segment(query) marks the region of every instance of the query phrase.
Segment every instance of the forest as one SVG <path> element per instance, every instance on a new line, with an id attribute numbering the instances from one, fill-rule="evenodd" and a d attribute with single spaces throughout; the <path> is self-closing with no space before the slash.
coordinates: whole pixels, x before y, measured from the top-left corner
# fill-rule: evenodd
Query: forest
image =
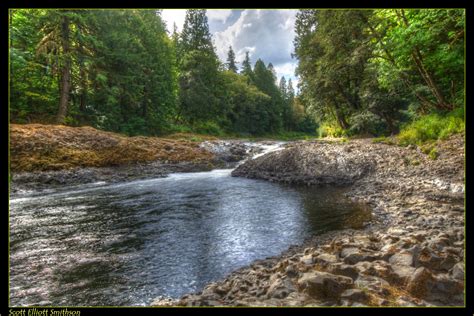
<path id="1" fill-rule="evenodd" d="M 71 126 L 88 126 L 129 135 L 163 135 L 178 132 L 190 132 L 220 136 L 248 136 L 294 134 L 337 137 L 358 135 L 385 136 L 401 133 L 407 140 L 440 136 L 464 129 L 465 47 L 465 13 L 463 9 L 299 10 L 296 17 L 293 57 L 297 59 L 298 90 L 286 77 L 277 78 L 271 61 L 251 60 L 248 52 L 244 60 L 237 62 L 232 46 L 228 51 L 227 60 L 223 62 L 218 59 L 204 8 L 187 10 L 182 31 L 168 32 L 160 10 L 15 9 L 10 11 L 10 122 L 15 123 L 65 124 Z"/>

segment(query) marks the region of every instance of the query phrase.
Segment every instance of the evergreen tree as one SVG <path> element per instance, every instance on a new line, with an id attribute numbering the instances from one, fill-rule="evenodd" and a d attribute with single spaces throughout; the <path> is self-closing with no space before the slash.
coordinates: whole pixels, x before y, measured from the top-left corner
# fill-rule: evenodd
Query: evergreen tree
<path id="1" fill-rule="evenodd" d="M 228 70 L 229 70 L 235 73 L 237 73 L 238 67 L 237 69 L 235 58 L 235 54 L 232 48 L 232 46 L 229 46 L 227 61 L 226 66 L 227 64 Z"/>
<path id="2" fill-rule="evenodd" d="M 287 89 L 287 97 L 289 101 L 290 104 L 292 105 L 294 101 L 295 96 L 295 92 L 291 78 L 288 80 Z"/>
<path id="3" fill-rule="evenodd" d="M 220 85 L 218 68 L 220 64 L 213 47 L 205 10 L 192 9 L 187 11 L 179 45 L 182 52 L 182 60 L 180 65 L 179 92 L 180 116 L 193 125 L 199 122 L 203 122 L 215 119 L 222 115 L 223 108 L 220 105 Z"/>
<path id="4" fill-rule="evenodd" d="M 59 80 L 59 104 L 55 122 L 59 124 L 64 124 L 68 111 L 71 91 L 73 64 L 84 50 L 85 41 L 87 30 L 87 24 L 85 20 L 86 11 L 82 10 L 43 10 L 44 14 L 39 17 L 39 23 L 38 27 L 41 29 L 43 36 L 37 45 L 37 53 L 42 57 L 48 65 L 57 71 Z"/>
<path id="5" fill-rule="evenodd" d="M 205 9 L 190 9 L 186 11 L 185 21 L 181 35 L 181 45 L 184 52 L 189 52 L 194 50 L 198 50 L 207 55 L 216 56 L 215 53 L 214 47 L 212 43 L 212 37 L 209 31 L 208 21 Z"/>
<path id="6" fill-rule="evenodd" d="M 255 64 L 253 73 L 254 75 L 254 84 L 263 92 L 271 97 L 271 103 L 268 109 L 266 110 L 269 116 L 270 124 L 271 128 L 271 132 L 280 132 L 283 125 L 283 112 L 284 104 L 279 89 L 276 85 L 272 71 L 267 68 L 262 60 L 259 58 Z"/>
<path id="7" fill-rule="evenodd" d="M 247 76 L 248 80 L 247 78 L 248 83 L 253 82 L 253 72 L 248 51 L 247 50 L 244 61 L 242 63 L 242 69 L 241 73 L 246 76 Z"/>
<path id="8" fill-rule="evenodd" d="M 276 72 L 272 63 L 270 62 L 267 67 L 268 71 L 272 74 L 273 81 L 276 85 L 277 79 L 277 77 Z"/>
<path id="9" fill-rule="evenodd" d="M 288 95 L 288 91 L 285 77 L 283 75 L 280 80 L 279 86 L 280 92 L 281 93 L 283 98 L 286 100 Z"/>

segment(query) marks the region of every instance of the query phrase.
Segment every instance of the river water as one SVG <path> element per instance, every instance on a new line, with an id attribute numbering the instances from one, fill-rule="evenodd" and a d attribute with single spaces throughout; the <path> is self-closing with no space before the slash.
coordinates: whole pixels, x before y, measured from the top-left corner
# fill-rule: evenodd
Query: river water
<path id="1" fill-rule="evenodd" d="M 207 283 L 220 279 L 230 272 L 255 260 L 277 255 L 292 245 L 300 243 L 309 236 L 331 230 L 360 226 L 369 213 L 364 207 L 351 203 L 342 197 L 343 189 L 291 186 L 230 176 L 231 169 L 205 172 L 172 174 L 168 177 L 115 184 L 99 183 L 17 197 L 10 200 L 10 305 L 15 306 L 34 305 L 75 306 L 127 306 L 148 305 L 158 296 L 178 297 L 186 293 L 201 290 Z"/>

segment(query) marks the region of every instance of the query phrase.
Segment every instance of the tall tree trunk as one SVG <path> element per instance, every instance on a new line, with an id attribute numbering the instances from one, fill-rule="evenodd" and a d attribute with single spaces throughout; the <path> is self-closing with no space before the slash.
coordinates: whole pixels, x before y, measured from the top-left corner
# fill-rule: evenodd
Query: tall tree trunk
<path id="1" fill-rule="evenodd" d="M 335 100 L 333 99 L 332 98 L 333 105 L 334 103 L 333 109 L 333 113 L 335 117 L 337 122 L 341 128 L 345 130 L 349 128 L 349 124 L 347 122 L 345 118 L 340 112 L 336 105 L 337 104 Z"/>
<path id="2" fill-rule="evenodd" d="M 61 71 L 60 90 L 60 97 L 59 108 L 56 120 L 57 124 L 64 124 L 65 118 L 66 117 L 69 99 L 70 87 L 71 64 L 70 57 L 70 43 L 69 34 L 70 30 L 69 26 L 69 19 L 67 16 L 63 16 L 61 26 L 61 41 L 64 59 Z"/>
<path id="3" fill-rule="evenodd" d="M 85 115 L 86 110 L 85 105 L 86 107 L 87 93 L 87 78 L 86 74 L 85 65 L 83 64 L 81 65 L 80 74 L 80 83 L 81 87 L 80 96 L 79 109 L 82 115 Z"/>
<path id="4" fill-rule="evenodd" d="M 441 91 L 437 85 L 434 79 L 432 74 L 428 71 L 424 64 L 422 55 L 420 50 L 418 46 L 414 46 L 411 56 L 414 61 L 420 74 L 431 91 L 437 102 L 436 107 L 442 110 L 452 110 L 453 106 L 447 103 Z M 409 23 L 407 17 L 406 19 L 405 13 L 402 8 L 399 13 L 396 9 L 395 11 L 400 19 L 402 20 L 406 27 L 409 27 Z"/>

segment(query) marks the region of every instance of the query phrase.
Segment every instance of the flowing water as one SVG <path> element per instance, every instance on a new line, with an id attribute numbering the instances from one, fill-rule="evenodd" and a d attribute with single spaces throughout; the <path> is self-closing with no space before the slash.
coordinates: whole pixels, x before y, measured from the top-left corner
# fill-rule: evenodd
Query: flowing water
<path id="1" fill-rule="evenodd" d="M 231 177 L 231 169 L 206 172 L 173 174 L 168 177 L 115 184 L 102 183 L 18 197 L 10 200 L 10 305 L 123 306 L 148 305 L 158 296 L 178 297 L 184 294 L 202 289 L 207 283 L 220 279 L 230 272 L 255 260 L 277 255 L 292 245 L 300 243 L 309 236 L 331 230 L 361 225 L 369 212 L 364 207 L 351 203 L 342 197 L 343 189 L 290 186 L 255 180 Z"/>

